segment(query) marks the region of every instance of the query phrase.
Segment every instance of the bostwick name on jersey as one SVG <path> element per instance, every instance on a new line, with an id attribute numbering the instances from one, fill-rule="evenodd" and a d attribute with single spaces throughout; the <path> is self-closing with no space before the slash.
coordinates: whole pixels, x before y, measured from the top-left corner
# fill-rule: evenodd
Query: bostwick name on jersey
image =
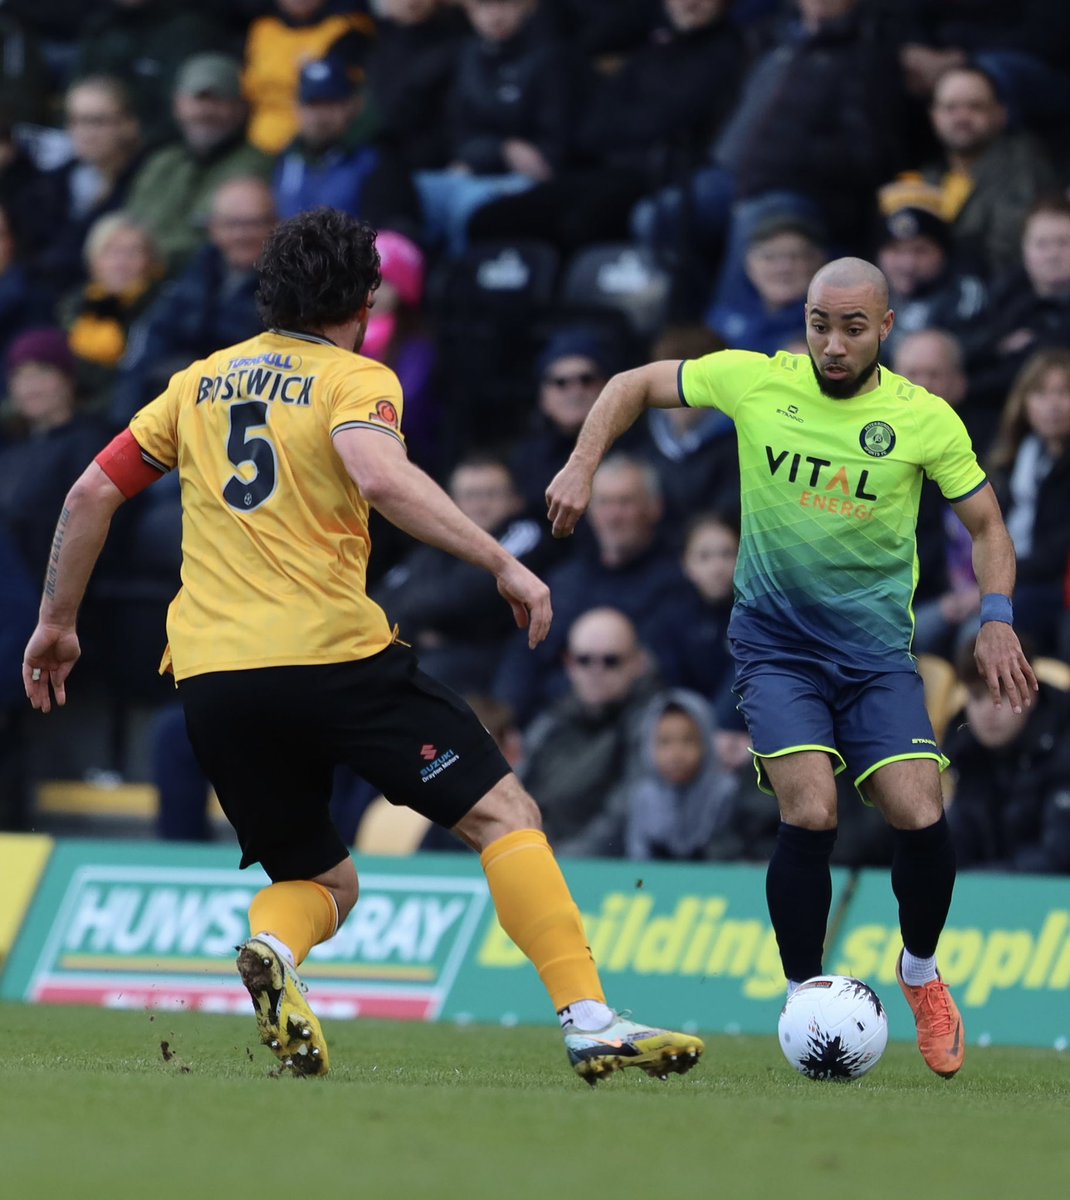
<path id="1" fill-rule="evenodd" d="M 256 399 L 269 402 L 278 401 L 287 405 L 307 407 L 311 402 L 311 393 L 317 376 L 294 374 L 301 366 L 301 357 L 288 354 L 269 353 L 253 357 L 231 359 L 226 372 L 220 375 L 199 377 L 196 402 Z"/>
<path id="2" fill-rule="evenodd" d="M 801 507 L 862 521 L 872 520 L 875 511 L 876 493 L 869 491 L 869 469 L 862 469 L 853 481 L 846 466 L 833 467 L 832 461 L 788 450 L 776 450 L 767 444 L 765 448 L 770 475 L 774 477 L 785 468 L 787 482 L 800 487 L 799 503 Z"/>

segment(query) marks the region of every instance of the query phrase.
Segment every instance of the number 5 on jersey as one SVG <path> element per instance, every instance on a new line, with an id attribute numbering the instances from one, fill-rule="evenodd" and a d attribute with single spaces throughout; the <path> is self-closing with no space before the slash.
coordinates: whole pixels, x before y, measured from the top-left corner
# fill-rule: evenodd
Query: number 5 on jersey
<path id="1" fill-rule="evenodd" d="M 223 497 L 229 506 L 241 512 L 252 512 L 274 495 L 278 471 L 276 449 L 267 431 L 267 403 L 262 401 L 247 401 L 232 405 L 229 410 L 230 426 L 227 444 L 227 453 L 230 461 L 239 472 L 232 476 L 223 488 Z M 246 466 L 254 467 L 252 478 L 245 478 L 239 471 Z M 264 432 L 250 433 L 251 429 Z"/>

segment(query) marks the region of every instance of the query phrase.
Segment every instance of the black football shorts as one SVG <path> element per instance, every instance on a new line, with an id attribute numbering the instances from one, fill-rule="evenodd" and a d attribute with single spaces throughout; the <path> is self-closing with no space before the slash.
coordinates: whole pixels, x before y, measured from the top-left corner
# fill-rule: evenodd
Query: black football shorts
<path id="1" fill-rule="evenodd" d="M 242 851 L 242 868 L 259 861 L 272 880 L 311 878 L 337 865 L 349 852 L 328 815 L 334 766 L 345 763 L 396 805 L 407 805 L 443 827 L 453 827 L 511 769 L 488 733 L 463 698 L 421 671 L 414 652 L 397 641 L 372 657 L 333 664 L 297 665 L 206 673 L 180 681 L 178 688 L 193 749 L 237 835 Z"/>

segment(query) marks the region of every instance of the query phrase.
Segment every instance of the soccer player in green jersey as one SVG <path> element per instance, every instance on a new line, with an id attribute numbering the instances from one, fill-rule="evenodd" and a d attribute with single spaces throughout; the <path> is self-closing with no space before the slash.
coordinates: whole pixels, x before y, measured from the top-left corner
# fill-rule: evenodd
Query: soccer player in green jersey
<path id="1" fill-rule="evenodd" d="M 960 419 L 946 402 L 880 366 L 880 348 L 894 322 L 884 275 L 864 259 L 842 258 L 822 267 L 810 284 L 804 312 L 809 356 L 721 351 L 696 360 L 656 362 L 612 377 L 594 404 L 568 462 L 545 493 L 555 536 L 569 536 L 589 503 L 592 475 L 611 444 L 649 407 L 716 407 L 736 421 L 741 473 L 742 531 L 729 636 L 736 667 L 735 689 L 747 722 L 760 783 L 777 797 L 782 822 L 767 876 L 767 897 L 789 990 L 819 974 L 831 898 L 830 856 L 838 827 L 835 775 L 846 768 L 863 796 L 893 829 L 895 846 L 891 875 L 904 943 L 896 974 L 916 1019 L 919 1046 L 929 1068 L 946 1078 L 962 1065 L 965 1039 L 961 1015 L 937 970 L 936 946 L 950 906 L 955 876 L 954 853 L 943 810 L 939 773 L 947 764 L 935 739 L 910 649 L 913 632 L 912 598 L 917 578 L 916 520 L 923 474 L 935 480 L 971 535 L 975 569 L 983 597 L 976 658 L 995 705 L 1028 706 L 1037 684 L 1012 627 L 1013 551 L 997 502 Z"/>

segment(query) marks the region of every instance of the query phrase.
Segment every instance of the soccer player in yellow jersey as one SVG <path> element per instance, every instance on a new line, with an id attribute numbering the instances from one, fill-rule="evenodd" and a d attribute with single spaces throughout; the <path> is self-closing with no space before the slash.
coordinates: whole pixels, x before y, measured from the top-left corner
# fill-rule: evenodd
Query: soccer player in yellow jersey
<path id="1" fill-rule="evenodd" d="M 611 378 L 590 412 L 569 461 L 548 487 L 547 502 L 555 536 L 568 536 L 589 502 L 592 476 L 608 447 L 647 407 L 714 406 L 733 418 L 737 428 L 741 479 L 742 526 L 729 637 L 736 666 L 735 690 L 749 728 L 760 784 L 778 799 L 782 823 L 767 875 L 767 897 L 789 990 L 822 972 L 822 954 L 831 899 L 829 860 L 836 834 L 838 798 L 833 776 L 845 769 L 894 830 L 893 882 L 904 945 L 896 973 L 916 1019 L 919 1047 L 931 1070 L 951 1077 L 962 1064 L 966 1038 L 959 1012 L 937 970 L 935 949 L 950 906 L 956 867 L 937 774 L 947 763 L 935 741 L 910 647 L 914 627 L 911 602 L 917 577 L 915 534 L 922 475 L 933 477 L 969 531 L 983 600 L 975 657 L 994 702 L 1022 711 L 1037 684 L 1012 628 L 1013 548 L 994 497 L 959 418 L 946 402 L 879 366 L 879 351 L 894 322 L 883 273 L 867 261 L 847 258 L 825 265 L 810 283 L 805 311 L 809 356 L 723 351 L 693 361 L 656 363 Z"/>
<path id="2" fill-rule="evenodd" d="M 262 1039 L 289 1070 L 313 1076 L 328 1070 L 328 1048 L 296 972 L 312 946 L 331 937 L 357 901 L 357 870 L 328 813 L 332 767 L 346 762 L 395 803 L 407 805 L 453 831 L 480 853 L 500 924 L 535 964 L 561 1018 L 570 1063 L 589 1082 L 627 1065 L 661 1077 L 689 1069 L 704 1049 L 698 1038 L 632 1022 L 607 1007 L 581 918 L 540 826 L 539 812 L 474 714 L 460 698 L 425 674 L 365 589 L 369 505 L 412 535 L 488 570 L 534 648 L 550 629 L 551 607 L 547 586 L 456 508 L 445 492 L 407 459 L 402 433 L 403 396 L 391 370 L 358 354 L 380 280 L 374 230 L 337 210 L 321 209 L 281 223 L 262 252 L 258 301 L 267 332 L 188 366 L 89 466 L 68 494 L 55 534 L 39 620 L 24 654 L 23 683 L 35 709 L 66 703 L 66 680 L 79 655 L 76 614 L 114 513 L 124 500 L 176 468 L 184 507 L 182 585 L 169 610 L 163 670 L 173 672 L 194 750 L 239 838 L 243 867 L 259 861 L 272 881 L 250 905 L 251 938 L 239 948 L 237 968 L 252 998 Z"/>

